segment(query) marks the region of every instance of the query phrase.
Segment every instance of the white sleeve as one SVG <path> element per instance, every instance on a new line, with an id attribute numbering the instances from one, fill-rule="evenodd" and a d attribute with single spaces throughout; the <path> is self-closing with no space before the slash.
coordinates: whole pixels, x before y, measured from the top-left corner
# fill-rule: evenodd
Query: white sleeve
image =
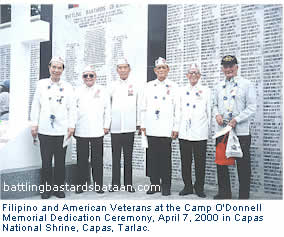
<path id="1" fill-rule="evenodd" d="M 40 113 L 41 111 L 40 94 L 40 83 L 38 83 L 37 86 L 33 99 L 32 104 L 30 118 L 31 118 L 32 126 L 38 126 L 39 122 Z"/>

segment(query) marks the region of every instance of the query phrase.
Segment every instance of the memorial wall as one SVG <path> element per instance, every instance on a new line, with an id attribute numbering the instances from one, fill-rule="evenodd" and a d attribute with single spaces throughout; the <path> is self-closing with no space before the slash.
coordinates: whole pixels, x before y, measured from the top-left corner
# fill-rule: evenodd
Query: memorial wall
<path id="1" fill-rule="evenodd" d="M 118 75 L 116 69 L 116 64 L 118 59 L 123 57 L 127 59 L 131 67 L 130 77 L 135 80 L 137 84 L 142 86 L 147 80 L 147 5 L 123 5 L 117 4 L 113 5 L 93 6 L 84 7 L 81 3 L 79 8 L 68 9 L 66 5 L 53 5 L 53 55 L 60 55 L 65 59 L 66 69 L 63 75 L 67 81 L 71 82 L 75 87 L 82 84 L 82 71 L 85 65 L 94 65 L 97 75 L 97 83 L 107 87 L 112 82 L 118 79 Z M 136 134 L 135 138 L 134 151 L 135 156 L 133 160 L 134 175 L 145 175 L 144 169 L 145 165 L 145 154 L 141 146 L 140 136 Z M 111 175 L 111 145 L 110 134 L 104 137 L 104 159 L 105 175 Z M 74 138 L 73 149 L 74 147 L 73 158 L 76 161 L 75 142 Z"/>
<path id="2" fill-rule="evenodd" d="M 252 169 L 252 180 L 251 191 L 261 193 L 265 197 L 265 193 L 282 195 L 282 141 L 282 91 L 283 69 L 282 65 L 283 59 L 282 51 L 283 39 L 283 30 L 282 5 L 168 5 L 167 24 L 167 60 L 170 65 L 171 71 L 168 77 L 182 86 L 187 83 L 186 73 L 189 63 L 198 62 L 201 67 L 201 83 L 210 87 L 212 91 L 217 82 L 223 79 L 220 63 L 222 56 L 228 54 L 235 55 L 239 61 L 239 74 L 250 81 L 255 85 L 257 94 L 257 113 L 252 119 L 251 129 L 252 139 L 251 151 Z M 207 149 L 206 174 L 206 184 L 213 185 L 217 184 L 216 166 L 214 162 L 215 156 L 215 142 L 210 138 Z M 173 173 L 180 178 L 179 148 L 177 141 L 174 146 Z M 238 183 L 236 169 L 231 167 L 231 184 L 234 189 L 238 189 Z M 214 133 L 215 119 L 213 119 L 212 136 Z"/>
<path id="3" fill-rule="evenodd" d="M 282 173 L 283 169 L 282 156 L 282 112 L 282 89 L 283 71 L 282 62 L 283 28 L 282 5 L 168 5 L 167 24 L 167 60 L 170 66 L 169 78 L 181 86 L 188 82 L 185 75 L 189 62 L 199 62 L 201 66 L 201 82 L 209 86 L 213 90 L 214 85 L 223 78 L 220 63 L 222 56 L 226 54 L 236 55 L 239 61 L 239 74 L 252 81 L 256 88 L 257 94 L 257 113 L 252 119 L 251 133 L 252 137 L 251 155 L 252 163 L 252 180 L 251 191 L 259 193 L 263 198 L 267 194 L 282 195 Z M 89 6 L 69 9 L 65 4 L 55 4 L 53 8 L 53 45 L 52 54 L 62 56 L 65 60 L 66 67 L 62 77 L 76 86 L 82 85 L 81 72 L 85 65 L 90 64 L 94 65 L 98 76 L 97 83 L 107 86 L 113 81 L 117 79 L 116 66 L 117 58 L 126 57 L 131 65 L 131 75 L 141 85 L 147 81 L 147 26 L 148 22 L 147 5 L 121 5 Z M 210 139 L 207 146 L 206 179 L 207 187 L 216 187 L 217 183 L 216 166 L 214 162 L 215 156 L 215 147 L 214 140 Z M 145 153 L 141 146 L 140 137 L 136 134 L 135 138 L 133 163 L 134 175 L 145 176 Z M 39 74 L 39 44 L 33 44 L 31 58 L 31 68 L 30 105 L 32 100 Z M 0 46 L 0 82 L 9 77 L 10 46 Z M 181 167 L 178 141 L 173 141 L 173 178 L 181 181 Z M 104 157 L 105 175 L 111 175 L 111 145 L 110 136 L 106 135 L 104 140 L 105 146 Z M 231 168 L 233 190 L 238 188 L 236 168 Z M 72 160 L 76 161 L 75 143 L 73 143 Z M 214 134 L 215 121 L 211 120 L 213 125 L 211 135 Z"/>
<path id="4" fill-rule="evenodd" d="M 10 78 L 10 46 L 0 46 L 0 83 L 8 78 Z"/>

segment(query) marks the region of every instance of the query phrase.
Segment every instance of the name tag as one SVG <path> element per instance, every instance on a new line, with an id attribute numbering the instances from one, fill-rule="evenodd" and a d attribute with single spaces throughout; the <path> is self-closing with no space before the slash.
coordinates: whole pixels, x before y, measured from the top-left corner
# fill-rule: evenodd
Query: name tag
<path id="1" fill-rule="evenodd" d="M 128 90 L 128 96 L 133 96 L 134 94 L 133 90 Z"/>

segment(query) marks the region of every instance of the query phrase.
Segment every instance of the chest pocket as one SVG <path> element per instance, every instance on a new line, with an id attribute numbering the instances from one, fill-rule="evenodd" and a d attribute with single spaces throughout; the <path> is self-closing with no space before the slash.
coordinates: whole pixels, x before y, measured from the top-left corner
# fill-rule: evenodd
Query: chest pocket
<path id="1" fill-rule="evenodd" d="M 236 95 L 237 95 L 236 97 L 236 101 L 238 101 L 244 104 L 246 100 L 246 88 L 242 87 L 241 87 L 239 88 L 238 89 Z"/>

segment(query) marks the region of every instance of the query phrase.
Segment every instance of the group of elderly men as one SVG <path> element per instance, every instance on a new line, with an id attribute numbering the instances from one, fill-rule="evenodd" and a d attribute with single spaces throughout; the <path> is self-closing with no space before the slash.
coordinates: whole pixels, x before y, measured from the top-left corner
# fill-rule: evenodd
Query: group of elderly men
<path id="1" fill-rule="evenodd" d="M 108 89 L 96 83 L 97 76 L 94 67 L 88 66 L 81 72 L 84 85 L 74 90 L 70 84 L 60 79 L 64 66 L 63 58 L 57 57 L 52 58 L 49 65 L 50 80 L 39 80 L 32 106 L 31 117 L 33 125 L 31 133 L 34 139 L 39 138 L 42 161 L 42 167 L 41 182 L 52 186 L 52 159 L 54 155 L 54 186 L 60 187 L 64 185 L 65 173 L 65 159 L 66 149 L 63 145 L 64 141 L 74 135 L 77 148 L 77 193 L 83 193 L 82 185 L 87 182 L 89 171 L 89 154 L 91 158 L 92 175 L 94 183 L 99 188 L 94 191 L 103 194 L 103 137 L 110 132 L 112 148 L 112 185 L 109 192 L 119 191 L 121 187 L 121 154 L 123 150 L 124 166 L 124 185 L 127 192 L 135 192 L 132 181 L 132 156 L 135 131 L 146 136 L 148 142 L 146 168 L 146 173 L 150 180 L 151 184 L 147 194 L 153 194 L 161 191 L 163 196 L 171 195 L 171 166 L 172 140 L 178 138 L 179 140 L 184 188 L 178 194 L 182 196 L 195 193 L 200 197 L 206 197 L 204 190 L 206 154 L 206 148 L 211 126 L 211 117 L 212 113 L 218 125 L 218 131 L 228 124 L 236 131 L 243 153 L 243 158 L 236 158 L 239 181 L 239 199 L 249 199 L 251 170 L 250 165 L 250 133 L 249 122 L 256 109 L 255 89 L 249 81 L 237 75 L 238 69 L 238 63 L 235 56 L 227 55 L 222 58 L 221 64 L 225 79 L 217 83 L 213 99 L 213 110 L 211 104 L 211 94 L 210 89 L 199 81 L 201 76 L 200 69 L 197 64 L 190 64 L 186 75 L 188 82 L 186 86 L 179 87 L 172 81 L 168 79 L 169 67 L 165 59 L 160 57 L 156 60 L 154 69 L 157 79 L 147 83 L 143 89 L 139 88 L 134 78 L 130 74 L 131 68 L 126 59 L 119 60 L 117 64 L 117 72 L 119 77 Z M 218 181 L 218 193 L 213 199 L 228 199 L 232 198 L 228 166 L 217 165 Z M 45 190 L 40 197 L 47 199 L 53 194 L 60 199 L 65 197 L 64 190 L 58 188 L 55 192 Z M 191 170 L 193 157 L 195 166 L 195 182 L 193 186 Z"/>

